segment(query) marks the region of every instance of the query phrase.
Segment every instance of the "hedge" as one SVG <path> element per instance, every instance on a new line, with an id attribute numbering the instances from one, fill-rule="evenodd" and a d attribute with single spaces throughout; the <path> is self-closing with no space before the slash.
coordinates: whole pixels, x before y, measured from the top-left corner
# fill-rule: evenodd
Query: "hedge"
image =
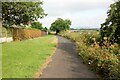
<path id="1" fill-rule="evenodd" d="M 13 37 L 13 40 L 16 41 L 26 40 L 27 39 L 34 38 L 42 36 L 47 35 L 47 32 L 39 30 L 26 29 L 18 28 L 11 28 Z"/>

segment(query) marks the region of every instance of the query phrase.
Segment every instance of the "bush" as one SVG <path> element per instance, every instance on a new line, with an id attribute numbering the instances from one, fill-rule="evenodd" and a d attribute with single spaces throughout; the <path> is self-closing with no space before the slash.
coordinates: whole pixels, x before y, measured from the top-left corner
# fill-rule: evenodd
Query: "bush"
<path id="1" fill-rule="evenodd" d="M 31 28 L 33 28 L 41 30 L 43 29 L 42 24 L 43 23 L 38 22 L 34 22 L 31 24 Z"/>
<path id="2" fill-rule="evenodd" d="M 110 7 L 107 12 L 107 17 L 104 23 L 102 24 L 101 25 L 101 37 L 103 40 L 104 37 L 108 37 L 108 40 L 112 43 L 116 43 L 120 44 L 120 0 L 114 0 L 115 2 L 110 5 Z"/>
<path id="3" fill-rule="evenodd" d="M 98 32 L 94 32 L 94 31 L 89 33 L 87 30 L 87 32 L 85 31 L 81 32 L 72 32 L 74 33 L 66 32 L 62 32 L 59 34 L 65 37 L 70 39 L 76 43 L 77 49 L 79 53 L 78 53 L 82 58 L 84 62 L 85 63 L 91 66 L 91 70 L 95 71 L 101 75 L 102 75 L 104 79 L 118 79 L 120 76 L 119 77 L 120 70 L 119 63 L 120 65 L 120 60 L 119 60 L 117 55 L 119 55 L 120 53 L 119 49 L 120 47 L 116 44 L 110 45 L 106 47 L 107 46 L 101 46 L 99 45 L 100 37 Z M 110 43 L 105 43 L 106 45 Z"/>

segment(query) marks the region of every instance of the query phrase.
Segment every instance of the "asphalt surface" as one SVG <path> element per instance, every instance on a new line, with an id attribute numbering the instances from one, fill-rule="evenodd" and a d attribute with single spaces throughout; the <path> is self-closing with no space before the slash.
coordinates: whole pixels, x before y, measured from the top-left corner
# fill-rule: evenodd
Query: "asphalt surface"
<path id="1" fill-rule="evenodd" d="M 88 66 L 84 64 L 83 63 L 79 56 L 76 53 L 75 47 L 74 43 L 73 43 L 70 41 L 62 37 L 58 36 L 57 35 L 58 41 L 58 45 L 55 53 L 52 57 L 52 60 L 48 65 L 43 71 L 43 74 L 39 77 L 42 78 L 97 78 L 96 74 L 91 71 L 90 71 Z"/>

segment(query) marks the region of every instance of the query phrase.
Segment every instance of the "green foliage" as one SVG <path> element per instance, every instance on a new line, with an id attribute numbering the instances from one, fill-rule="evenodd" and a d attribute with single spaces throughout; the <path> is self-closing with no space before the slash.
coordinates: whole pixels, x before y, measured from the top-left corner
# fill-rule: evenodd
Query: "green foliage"
<path id="1" fill-rule="evenodd" d="M 98 33 L 99 32 L 92 32 L 86 31 L 74 32 L 72 33 L 68 32 L 64 31 L 66 32 L 61 32 L 61 35 L 66 37 L 70 39 L 76 43 L 76 45 L 78 52 L 78 56 L 79 54 L 82 58 L 84 62 L 85 63 L 89 65 L 90 65 L 92 70 L 95 71 L 101 75 L 102 75 L 103 80 L 104 79 L 109 79 L 107 80 L 112 79 L 110 80 L 115 79 L 119 79 L 120 77 L 120 66 L 119 68 L 120 61 L 119 57 L 120 53 L 120 46 L 117 45 L 119 44 L 115 44 L 107 46 L 99 46 L 99 42 L 98 42 L 100 37 Z M 106 45 L 109 43 L 105 43 Z"/>
<path id="2" fill-rule="evenodd" d="M 56 21 L 51 24 L 50 30 L 55 31 L 56 31 L 56 34 L 64 30 L 66 30 L 70 29 L 71 21 L 68 19 L 64 20 L 60 18 L 59 17 Z"/>
<path id="3" fill-rule="evenodd" d="M 35 76 L 35 72 L 36 74 L 40 68 L 41 69 L 42 66 L 48 57 L 52 54 L 55 49 L 55 47 L 57 43 L 57 38 L 55 36 L 49 35 L 47 36 L 46 36 L 34 39 L 27 40 L 18 42 L 14 42 L 6 43 L 2 44 L 2 78 L 32 78 Z M 30 79 L 32 80 L 34 79 Z"/>
<path id="4" fill-rule="evenodd" d="M 42 24 L 43 23 L 38 22 L 34 22 L 31 24 L 31 28 L 33 28 L 41 30 L 43 29 Z"/>
<path id="5" fill-rule="evenodd" d="M 17 24 L 23 23 L 24 24 L 28 24 L 28 22 L 37 20 L 38 18 L 42 18 L 47 15 L 44 13 L 44 11 L 41 6 L 43 4 L 42 1 L 38 1 L 40 2 L 2 2 L 2 15 L 3 25 L 4 27 L 8 27 L 14 24 L 19 25 Z"/>
<path id="6" fill-rule="evenodd" d="M 116 2 L 110 5 L 110 8 L 107 13 L 108 14 L 108 18 L 106 20 L 101 26 L 101 33 L 102 41 L 104 37 L 107 37 L 110 42 L 115 43 L 115 42 L 120 44 L 120 0 L 117 0 Z"/>
<path id="7" fill-rule="evenodd" d="M 42 29 L 44 31 L 48 31 L 47 27 L 46 27 Z"/>

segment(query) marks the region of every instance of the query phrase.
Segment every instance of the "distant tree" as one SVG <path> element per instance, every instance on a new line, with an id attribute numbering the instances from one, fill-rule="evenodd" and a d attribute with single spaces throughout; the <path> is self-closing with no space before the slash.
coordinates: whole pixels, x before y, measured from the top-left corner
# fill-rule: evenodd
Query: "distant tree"
<path id="1" fill-rule="evenodd" d="M 47 27 L 46 27 L 42 29 L 44 31 L 48 31 Z"/>
<path id="2" fill-rule="evenodd" d="M 76 30 L 74 28 L 70 28 L 70 30 Z"/>
<path id="3" fill-rule="evenodd" d="M 50 30 L 55 31 L 56 31 L 56 35 L 57 34 L 61 31 L 70 29 L 71 21 L 68 19 L 64 20 L 60 18 L 59 17 L 56 21 L 51 24 Z"/>
<path id="4" fill-rule="evenodd" d="M 31 24 L 31 28 L 33 28 L 41 30 L 43 29 L 42 24 L 43 23 L 38 22 L 34 22 Z"/>
<path id="5" fill-rule="evenodd" d="M 107 13 L 108 14 L 108 18 L 106 20 L 102 25 L 101 23 L 101 33 L 102 41 L 104 37 L 107 37 L 110 42 L 114 43 L 117 42 L 115 43 L 120 43 L 120 0 L 117 0 L 116 2 L 110 5 L 110 8 Z"/>
<path id="6" fill-rule="evenodd" d="M 8 27 L 14 24 L 19 25 L 21 23 L 26 25 L 26 23 L 27 25 L 29 21 L 35 21 L 39 18 L 42 18 L 48 14 L 43 13 L 45 12 L 44 11 L 41 6 L 43 3 L 44 2 L 40 1 L 38 2 L 2 2 L 2 15 L 3 25 L 4 27 Z"/>

